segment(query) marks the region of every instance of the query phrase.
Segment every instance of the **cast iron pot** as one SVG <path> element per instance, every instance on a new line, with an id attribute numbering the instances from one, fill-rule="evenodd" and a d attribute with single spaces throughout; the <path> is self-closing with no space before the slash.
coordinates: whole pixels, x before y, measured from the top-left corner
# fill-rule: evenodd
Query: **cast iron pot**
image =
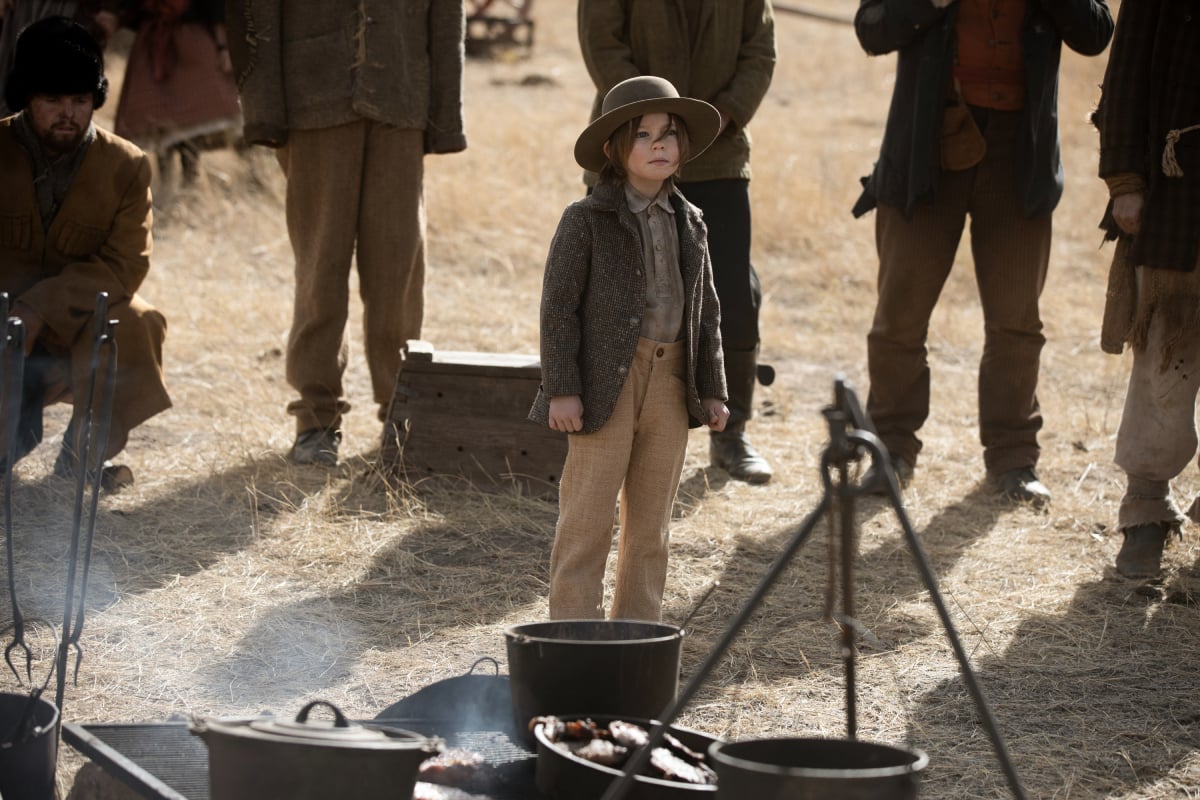
<path id="1" fill-rule="evenodd" d="M 928 758 L 925 752 L 860 741 L 816 738 L 766 738 L 716 743 L 708 749 L 708 761 L 718 775 L 718 800 L 829 800 L 916 800 L 918 774 L 928 765 Z"/>
<path id="2" fill-rule="evenodd" d="M 546 736 L 542 725 L 536 725 L 534 729 L 537 751 L 536 779 L 538 790 L 551 800 L 599 800 L 611 784 L 623 775 L 620 769 L 601 765 L 579 757 L 556 746 Z M 623 800 L 714 800 L 717 796 L 717 786 L 691 784 L 643 775 L 636 775 Z M 698 753 L 705 753 L 709 747 L 718 741 L 715 737 L 685 728 L 668 726 L 668 731 L 690 749 Z M 619 716 L 574 714 L 559 717 L 565 721 L 588 718 L 603 726 L 617 719 L 639 725 L 648 730 L 655 724 L 649 720 Z"/>
<path id="3" fill-rule="evenodd" d="M 7 800 L 54 800 L 59 710 L 56 705 L 37 695 L 10 693 L 0 693 L 0 798 Z"/>
<path id="4" fill-rule="evenodd" d="M 210 797 L 226 800 L 260 800 L 271 797 L 310 800 L 352 796 L 358 800 L 390 800 L 411 796 L 421 762 L 440 751 L 441 741 L 387 726 L 350 724 L 338 708 L 320 699 L 307 704 L 292 722 L 263 717 L 246 720 L 193 720 L 190 731 L 204 739 L 209 751 Z M 308 721 L 310 711 L 318 705 L 332 709 L 335 721 Z"/>
<path id="5" fill-rule="evenodd" d="M 513 626 L 506 631 L 507 652 L 514 724 L 530 748 L 536 746 L 528 724 L 533 717 L 550 714 L 561 715 L 583 712 L 649 719 L 659 718 L 674 700 L 678 690 L 682 629 L 669 624 L 624 620 L 562 620 Z"/>

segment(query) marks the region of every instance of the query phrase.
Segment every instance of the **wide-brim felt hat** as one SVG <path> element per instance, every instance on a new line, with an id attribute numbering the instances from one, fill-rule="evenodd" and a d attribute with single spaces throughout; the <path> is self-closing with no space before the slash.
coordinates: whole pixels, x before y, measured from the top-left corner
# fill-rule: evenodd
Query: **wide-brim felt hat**
<path id="1" fill-rule="evenodd" d="M 14 112 L 24 109 L 36 94 L 59 95 L 93 94 L 94 108 L 101 108 L 107 96 L 108 82 L 104 75 L 103 52 L 99 45 L 83 26 L 65 16 L 51 16 L 37 21 L 24 28 L 17 37 L 13 65 L 4 88 L 6 105 Z"/>
<path id="2" fill-rule="evenodd" d="M 720 131 L 721 124 L 720 115 L 716 108 L 704 101 L 682 97 L 669 81 L 655 76 L 638 76 L 618 83 L 605 96 L 600 115 L 578 137 L 574 150 L 575 159 L 580 166 L 590 171 L 599 172 L 608 160 L 602 147 L 620 126 L 634 118 L 653 113 L 668 113 L 680 117 L 686 126 L 689 144 L 689 160 L 696 157 L 711 145 Z"/>

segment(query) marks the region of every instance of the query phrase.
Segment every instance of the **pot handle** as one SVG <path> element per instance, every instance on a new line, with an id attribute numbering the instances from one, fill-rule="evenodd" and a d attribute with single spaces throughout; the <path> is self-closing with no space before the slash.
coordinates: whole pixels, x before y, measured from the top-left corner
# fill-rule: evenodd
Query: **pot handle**
<path id="1" fill-rule="evenodd" d="M 324 706 L 333 711 L 335 718 L 334 727 L 343 728 L 351 727 L 349 723 L 342 711 L 335 705 L 327 701 L 321 700 L 314 700 L 305 705 L 297 715 L 295 721 L 302 724 L 306 723 L 310 712 L 315 706 Z"/>

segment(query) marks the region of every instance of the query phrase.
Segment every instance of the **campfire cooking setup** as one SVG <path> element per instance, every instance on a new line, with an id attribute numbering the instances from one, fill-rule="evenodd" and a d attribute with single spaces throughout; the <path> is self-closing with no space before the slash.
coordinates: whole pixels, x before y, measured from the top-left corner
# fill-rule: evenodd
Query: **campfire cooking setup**
<path id="1" fill-rule="evenodd" d="M 176 718 L 159 723 L 79 725 L 61 718 L 69 652 L 74 651 L 77 674 L 100 467 L 79 471 L 62 632 L 53 656 L 58 690 L 53 704 L 42 697 L 51 676 L 36 682 L 14 580 L 10 467 L 4 470 L 6 553 L 13 620 L 4 656 L 9 667 L 32 688 L 28 695 L 0 694 L 0 795 L 7 800 L 53 800 L 58 737 L 144 797 L 192 800 L 282 797 L 298 800 L 344 796 L 425 800 L 621 800 L 747 800 L 830 798 L 905 800 L 917 797 L 918 779 L 930 760 L 920 749 L 857 740 L 856 641 L 862 626 L 854 619 L 855 502 L 868 489 L 850 481 L 851 466 L 867 456 L 887 477 L 890 502 L 961 668 L 962 675 L 1015 799 L 1026 797 L 936 584 L 936 578 L 906 515 L 895 474 L 854 394 L 839 377 L 834 384 L 834 403 L 823 411 L 831 437 L 820 462 L 824 489 L 820 503 L 798 526 L 782 551 L 682 690 L 679 682 L 686 625 L 719 585 L 711 584 L 680 625 L 626 620 L 568 620 L 520 624 L 505 630 L 508 675 L 494 657 L 479 658 L 467 673 L 432 683 L 381 711 L 373 720 L 351 721 L 334 705 L 317 699 L 291 714 L 236 719 Z M 840 626 L 846 690 L 846 738 L 755 738 L 730 741 L 673 724 L 822 518 L 830 522 L 831 579 L 824 613 Z M 94 329 L 92 388 L 104 377 L 98 411 L 91 391 L 81 436 L 81 464 L 104 449 L 116 358 L 111 322 Z M 6 333 L 2 399 L 8 465 L 13 464 L 23 362 L 23 332 L 19 321 L 10 319 Z M 840 608 L 835 606 L 834 572 L 840 573 Z M 96 319 L 106 317 L 106 297 L 99 297 Z"/>
<path id="2" fill-rule="evenodd" d="M 0 428 L 3 432 L 3 507 L 7 582 L 12 619 L 6 631 L 12 635 L 4 650 L 5 662 L 19 682 L 29 687 L 28 694 L 0 693 L 0 796 L 6 800 L 53 800 L 59 731 L 70 653 L 75 653 L 73 673 L 76 677 L 84 654 L 79 640 L 83 629 L 93 539 L 114 395 L 118 356 L 114 320 L 108 319 L 108 294 L 101 291 L 96 298 L 86 397 L 78 421 L 79 429 L 63 435 L 73 436 L 75 490 L 72 527 L 68 553 L 63 616 L 50 669 L 43 679 L 34 679 L 32 650 L 26 639 L 30 622 L 53 629 L 52 622 L 25 618 L 18 595 L 13 540 L 12 471 L 18 457 L 26 365 L 24 326 L 19 318 L 10 316 L 10 297 L 0 292 L 0 318 L 5 321 L 3 356 L 0 365 Z M 52 677 L 57 679 L 53 705 L 43 697 Z"/>

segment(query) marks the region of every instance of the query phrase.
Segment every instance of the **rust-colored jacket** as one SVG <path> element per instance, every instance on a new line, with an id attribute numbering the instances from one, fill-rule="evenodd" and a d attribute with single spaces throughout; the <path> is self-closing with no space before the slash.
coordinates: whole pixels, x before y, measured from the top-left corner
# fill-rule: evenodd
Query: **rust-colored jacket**
<path id="1" fill-rule="evenodd" d="M 162 378 L 161 349 L 166 324 L 161 315 L 135 295 L 150 268 L 152 215 L 150 187 L 151 169 L 147 155 L 130 142 L 99 128 L 50 227 L 44 230 L 35 195 L 30 157 L 11 128 L 17 116 L 0 120 L 0 273 L 0 291 L 7 291 L 12 301 L 30 307 L 45 323 L 40 338 L 53 350 L 70 354 L 73 390 L 77 400 L 89 365 L 93 313 L 98 292 L 108 292 L 111 318 L 118 319 L 119 380 L 113 418 L 113 437 L 171 406 Z"/>

